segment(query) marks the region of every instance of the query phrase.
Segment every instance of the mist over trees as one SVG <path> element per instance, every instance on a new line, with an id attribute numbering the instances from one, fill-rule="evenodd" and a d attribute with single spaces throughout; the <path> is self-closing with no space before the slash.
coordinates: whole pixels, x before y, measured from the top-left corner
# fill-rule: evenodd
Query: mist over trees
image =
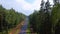
<path id="1" fill-rule="evenodd" d="M 41 1 L 41 6 L 39 11 L 34 10 L 36 11 L 35 12 L 29 16 L 30 24 L 33 29 L 33 31 L 38 33 L 39 34 L 60 34 L 60 5 L 59 0 L 53 0 L 54 5 L 51 7 L 51 5 L 49 1 L 49 0 L 46 1 L 48 2 L 44 2 L 44 0 Z"/>

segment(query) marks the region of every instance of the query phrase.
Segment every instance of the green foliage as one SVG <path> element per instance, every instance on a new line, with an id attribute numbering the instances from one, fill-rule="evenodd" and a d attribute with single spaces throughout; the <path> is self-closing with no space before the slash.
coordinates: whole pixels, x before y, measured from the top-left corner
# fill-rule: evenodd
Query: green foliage
<path id="1" fill-rule="evenodd" d="M 8 10 L 8 9 L 3 8 L 1 4 L 0 6 L 0 32 L 5 31 L 7 31 L 11 28 L 16 27 L 16 25 L 18 25 L 21 21 L 25 19 L 25 15 L 21 13 L 16 12 L 13 8 Z"/>
<path id="2" fill-rule="evenodd" d="M 29 19 L 30 20 L 30 24 L 33 29 L 35 32 L 38 32 L 39 34 L 58 34 L 59 33 L 60 34 L 59 31 L 60 31 L 60 4 L 59 3 L 56 3 L 57 4 L 52 7 L 52 10 L 50 6 L 49 0 L 45 4 L 44 1 L 42 0 L 41 7 L 39 11 L 37 11 L 32 14 L 29 16 L 30 18 Z M 46 5 L 44 6 L 44 4 Z M 45 7 L 45 8 L 44 8 Z M 51 10 L 51 11 L 50 11 Z"/>
<path id="3" fill-rule="evenodd" d="M 59 21 L 60 21 L 60 4 L 57 4 L 52 8 L 52 24 L 53 24 L 53 31 L 54 31 L 54 33 L 58 34 L 59 33 L 60 34 L 58 31 L 59 30 L 58 28 L 60 27 L 60 24 L 57 23 L 60 23 Z M 58 29 L 58 30 L 57 29 Z"/>

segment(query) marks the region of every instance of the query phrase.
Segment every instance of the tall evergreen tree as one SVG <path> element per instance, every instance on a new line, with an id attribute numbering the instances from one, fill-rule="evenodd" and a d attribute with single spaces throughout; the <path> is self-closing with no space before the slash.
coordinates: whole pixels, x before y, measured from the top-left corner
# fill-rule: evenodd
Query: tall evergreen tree
<path id="1" fill-rule="evenodd" d="M 49 0 L 47 0 L 47 2 L 45 4 L 45 15 L 44 13 L 45 17 L 44 26 L 44 33 L 47 34 L 51 34 L 51 25 L 52 27 L 51 22 L 51 11 L 50 4 Z"/>
<path id="2" fill-rule="evenodd" d="M 44 19 L 43 21 L 44 17 L 44 4 L 45 4 L 44 0 L 42 0 L 41 3 L 41 7 L 39 13 L 40 11 L 40 17 L 39 15 L 40 19 L 40 24 L 41 22 L 40 27 L 40 31 L 39 29 L 40 33 L 40 34 L 44 34 L 43 29 L 44 31 L 43 27 Z"/>
<path id="3" fill-rule="evenodd" d="M 60 6 L 59 2 L 60 0 L 53 0 L 54 4 L 52 11 L 52 18 L 53 28 L 52 26 L 53 30 L 53 34 L 58 34 L 59 33 L 60 34 L 59 32 L 59 28 L 60 26 L 59 25 L 60 21 L 59 23 L 60 19 L 60 16 L 59 18 L 60 14 Z"/>
<path id="4" fill-rule="evenodd" d="M 41 1 L 41 6 L 40 11 L 43 12 L 44 10 L 44 2 L 45 4 L 44 0 Z"/>
<path id="5" fill-rule="evenodd" d="M 60 3 L 60 0 L 53 0 L 54 6 L 55 6 Z"/>

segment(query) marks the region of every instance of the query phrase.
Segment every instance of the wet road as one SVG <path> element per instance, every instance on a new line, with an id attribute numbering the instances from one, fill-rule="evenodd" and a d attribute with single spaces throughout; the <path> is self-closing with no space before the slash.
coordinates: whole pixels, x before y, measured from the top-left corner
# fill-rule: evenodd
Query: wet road
<path id="1" fill-rule="evenodd" d="M 26 34 L 26 31 L 28 27 L 28 17 L 27 19 L 26 17 L 25 22 L 23 25 L 19 34 Z"/>

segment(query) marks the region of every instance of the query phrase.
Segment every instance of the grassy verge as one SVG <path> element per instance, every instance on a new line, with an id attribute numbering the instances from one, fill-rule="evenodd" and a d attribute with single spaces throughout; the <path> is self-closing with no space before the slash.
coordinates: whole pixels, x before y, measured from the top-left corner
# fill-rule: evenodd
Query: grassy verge
<path id="1" fill-rule="evenodd" d="M 30 27 L 30 23 L 28 21 L 28 26 L 27 31 L 26 29 L 27 34 L 31 34 Z"/>
<path id="2" fill-rule="evenodd" d="M 30 23 L 29 21 L 27 31 L 28 33 L 26 34 L 31 34 Z M 33 34 L 37 34 L 39 33 L 35 33 Z"/>
<path id="3" fill-rule="evenodd" d="M 23 21 L 14 28 L 9 31 L 9 34 L 11 33 L 12 34 L 16 34 L 20 33 L 20 28 L 21 28 L 23 23 L 25 22 Z"/>

